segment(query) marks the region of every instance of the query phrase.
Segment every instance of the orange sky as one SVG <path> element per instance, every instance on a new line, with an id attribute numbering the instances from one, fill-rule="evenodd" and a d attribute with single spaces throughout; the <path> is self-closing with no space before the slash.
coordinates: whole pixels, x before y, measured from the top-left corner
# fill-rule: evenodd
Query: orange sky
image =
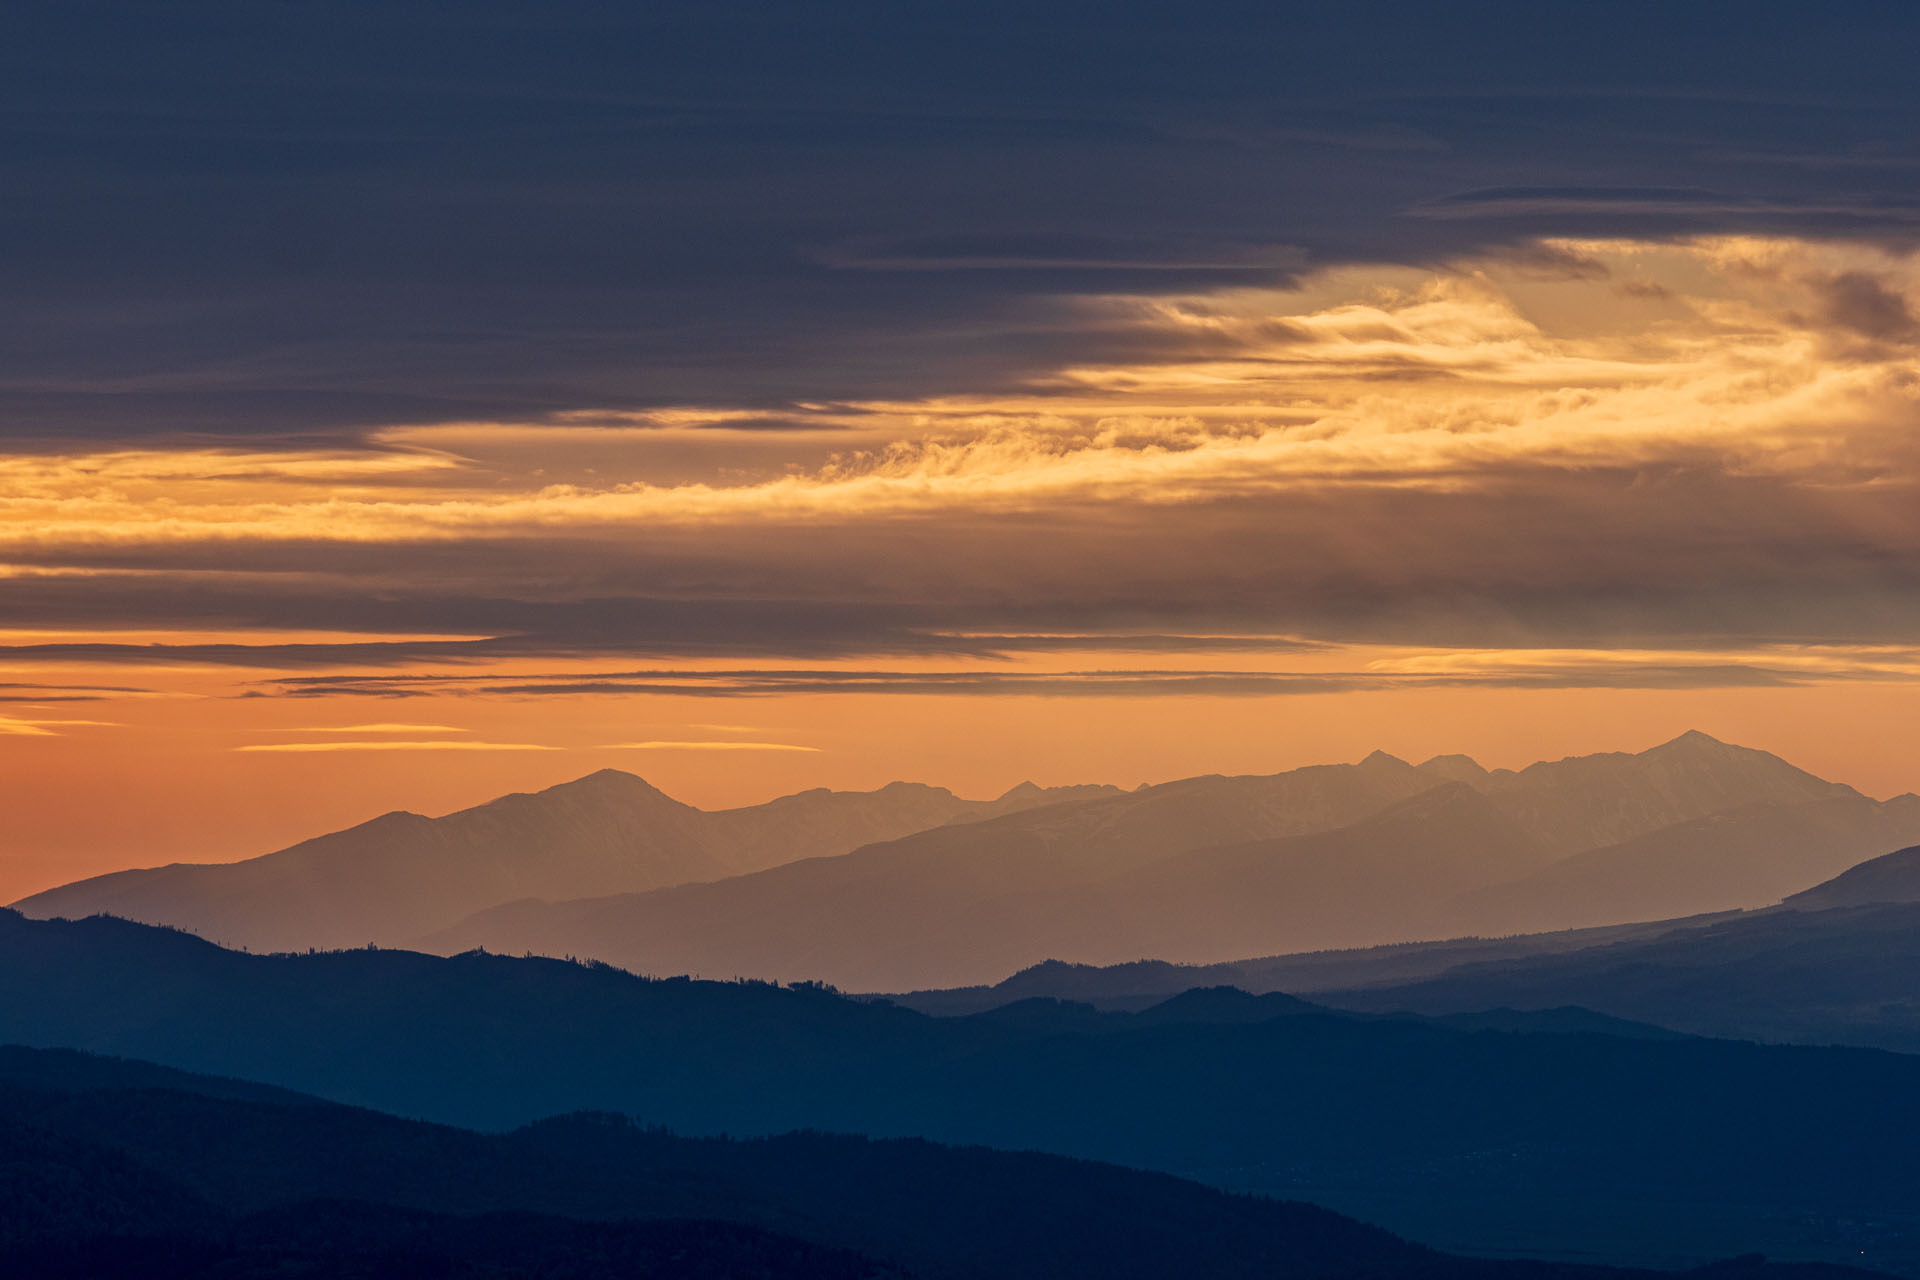
<path id="1" fill-rule="evenodd" d="M 1691 727 L 1774 752 L 1879 796 L 1920 786 L 1920 517 L 1913 441 L 1920 360 L 1909 337 L 1920 268 L 1900 253 L 1816 241 L 1722 238 L 1662 243 L 1564 241 L 1435 267 L 1344 268 L 1305 276 L 1297 288 L 1068 300 L 1057 323 L 1133 333 L 1131 364 L 1063 365 L 1008 392 L 910 402 L 846 399 L 797 407 L 801 430 L 762 431 L 729 406 L 378 430 L 356 448 L 240 450 L 204 441 L 0 455 L 0 566 L 14 610 L 0 636 L 1 901 L 115 866 L 247 856 L 399 806 L 432 813 L 613 765 L 699 804 L 748 803 L 807 786 L 868 787 L 902 776 L 987 795 L 1021 780 L 1142 782 L 1202 772 L 1261 772 L 1387 750 L 1412 758 L 1462 749 L 1495 766 L 1601 749 L 1640 749 Z"/>

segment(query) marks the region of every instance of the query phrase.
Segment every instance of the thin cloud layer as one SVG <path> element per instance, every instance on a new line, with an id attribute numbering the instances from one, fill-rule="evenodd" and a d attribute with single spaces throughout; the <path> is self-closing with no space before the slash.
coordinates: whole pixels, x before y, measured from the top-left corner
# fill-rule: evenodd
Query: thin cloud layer
<path id="1" fill-rule="evenodd" d="M 611 744 L 607 749 L 649 751 L 722 751 L 819 753 L 821 748 L 801 745 L 758 741 L 653 740 Z"/>
<path id="2" fill-rule="evenodd" d="M 561 749 L 551 745 L 454 740 L 369 740 L 365 741 L 338 741 L 246 744 L 234 747 L 233 751 L 263 753 L 302 753 L 392 751 L 549 751 Z"/>

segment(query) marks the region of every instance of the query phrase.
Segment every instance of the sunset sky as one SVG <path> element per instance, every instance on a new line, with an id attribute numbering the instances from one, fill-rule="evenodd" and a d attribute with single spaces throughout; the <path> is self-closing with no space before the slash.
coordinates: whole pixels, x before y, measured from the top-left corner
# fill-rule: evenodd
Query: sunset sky
<path id="1" fill-rule="evenodd" d="M 114 867 L 248 856 L 397 807 L 433 813 L 617 766 L 705 807 L 908 777 L 986 796 L 1018 783 L 1121 782 L 1465 750 L 1490 765 L 1649 745 L 1696 727 L 1884 796 L 1920 787 L 1920 132 L 1910 85 L 1920 17 L 1906 4 L 998 5 L 473 4 L 433 7 L 337 4 L 28 5 L 0 50 L 0 658 L 0 901 Z"/>

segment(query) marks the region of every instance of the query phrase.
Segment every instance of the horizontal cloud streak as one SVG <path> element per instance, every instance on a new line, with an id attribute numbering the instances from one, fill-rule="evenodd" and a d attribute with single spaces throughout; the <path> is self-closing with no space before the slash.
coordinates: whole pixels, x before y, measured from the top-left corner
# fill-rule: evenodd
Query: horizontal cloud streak
<path id="1" fill-rule="evenodd" d="M 279 731 L 290 733 L 376 733 L 380 734 L 407 733 L 457 734 L 471 732 L 470 729 L 443 725 L 396 723 L 369 723 L 339 726 L 296 726 Z"/>
<path id="2" fill-rule="evenodd" d="M 782 670 L 664 671 L 607 676 L 553 675 L 504 680 L 484 677 L 343 675 L 328 677 L 290 677 L 276 683 L 279 696 L 310 698 L 673 696 L 723 698 L 808 694 L 979 695 L 1050 697 L 1280 696 L 1434 688 L 1651 689 L 1786 687 L 1834 682 L 1920 682 L 1920 654 L 1876 662 L 1809 659 L 1768 664 L 1705 660 L 1678 661 L 1631 654 L 1609 662 L 1592 656 L 1543 664 L 1504 660 L 1475 662 L 1471 654 L 1438 669 L 1301 671 L 1083 670 L 1048 672 L 980 671 Z"/>
<path id="3" fill-rule="evenodd" d="M 458 740 L 436 741 L 371 740 L 256 744 L 245 744 L 232 748 L 236 752 L 278 753 L 353 752 L 376 751 L 549 751 L 562 749 L 549 745 Z"/>
<path id="4" fill-rule="evenodd" d="M 615 750 L 710 751 L 783 752 L 818 753 L 823 749 L 817 747 L 769 742 L 741 741 L 690 741 L 656 740 L 609 744 L 605 749 Z"/>

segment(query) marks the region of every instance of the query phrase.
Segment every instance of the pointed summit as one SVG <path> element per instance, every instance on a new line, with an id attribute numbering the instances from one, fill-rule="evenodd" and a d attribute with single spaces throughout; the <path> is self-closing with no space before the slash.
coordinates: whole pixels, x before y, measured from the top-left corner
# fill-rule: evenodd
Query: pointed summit
<path id="1" fill-rule="evenodd" d="M 1359 767 L 1375 769 L 1386 767 L 1404 770 L 1413 768 L 1408 762 L 1382 750 L 1374 750 L 1361 760 Z"/>
<path id="2" fill-rule="evenodd" d="M 1690 729 L 1668 741 L 1648 750 L 1645 754 L 1657 752 L 1725 753 L 1747 750 L 1725 742 L 1697 729 Z"/>
<path id="3" fill-rule="evenodd" d="M 614 768 L 606 768 L 573 780 L 546 788 L 533 795 L 553 797 L 607 797 L 631 803 L 642 800 L 659 799 L 683 808 L 690 808 L 638 775 Z M 518 797 L 508 796 L 501 799 L 508 800 Z"/>

